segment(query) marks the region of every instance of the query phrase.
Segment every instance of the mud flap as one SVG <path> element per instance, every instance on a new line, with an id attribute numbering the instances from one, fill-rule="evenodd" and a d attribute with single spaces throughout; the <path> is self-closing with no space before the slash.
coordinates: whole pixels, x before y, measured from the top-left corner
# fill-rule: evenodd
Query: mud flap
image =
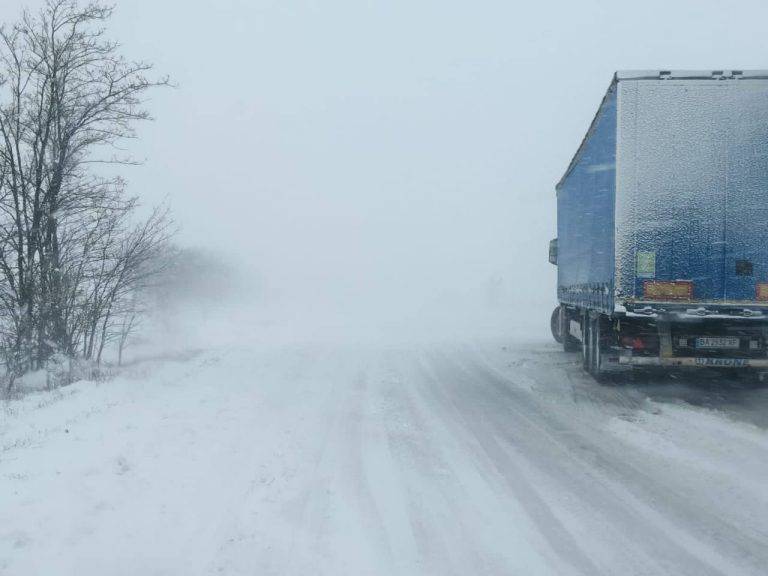
<path id="1" fill-rule="evenodd" d="M 672 344 L 671 325 L 668 321 L 660 319 L 657 324 L 659 335 L 660 358 L 663 360 L 672 358 L 674 354 Z"/>

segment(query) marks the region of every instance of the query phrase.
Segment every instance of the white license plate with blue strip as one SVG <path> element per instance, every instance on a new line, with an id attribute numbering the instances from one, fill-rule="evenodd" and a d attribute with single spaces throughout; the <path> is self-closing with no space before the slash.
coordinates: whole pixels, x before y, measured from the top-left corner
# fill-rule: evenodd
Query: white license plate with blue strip
<path id="1" fill-rule="evenodd" d="M 701 349 L 739 349 L 740 345 L 740 341 L 738 337 L 700 337 L 696 339 L 696 348 Z"/>

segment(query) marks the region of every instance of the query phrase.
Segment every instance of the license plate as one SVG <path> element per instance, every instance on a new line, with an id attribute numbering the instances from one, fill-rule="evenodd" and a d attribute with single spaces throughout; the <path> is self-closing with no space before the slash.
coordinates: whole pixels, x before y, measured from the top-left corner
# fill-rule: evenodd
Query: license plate
<path id="1" fill-rule="evenodd" d="M 736 337 L 700 337 L 696 339 L 696 348 L 707 349 L 738 349 L 740 345 L 740 340 Z"/>

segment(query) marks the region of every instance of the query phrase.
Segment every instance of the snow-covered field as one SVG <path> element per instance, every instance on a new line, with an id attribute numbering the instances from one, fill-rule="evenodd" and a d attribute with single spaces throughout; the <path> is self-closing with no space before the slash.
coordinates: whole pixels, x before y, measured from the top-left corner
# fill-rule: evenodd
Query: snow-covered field
<path id="1" fill-rule="evenodd" d="M 657 575 L 766 574 L 768 563 L 768 388 L 712 378 L 649 380 L 601 387 L 580 373 L 576 360 L 545 341 L 403 346 L 306 345 L 213 351 L 193 356 L 137 363 L 115 380 L 101 384 L 83 382 L 53 393 L 39 392 L 4 404 L 0 413 L 0 573 L 12 575 L 379 574 Z"/>

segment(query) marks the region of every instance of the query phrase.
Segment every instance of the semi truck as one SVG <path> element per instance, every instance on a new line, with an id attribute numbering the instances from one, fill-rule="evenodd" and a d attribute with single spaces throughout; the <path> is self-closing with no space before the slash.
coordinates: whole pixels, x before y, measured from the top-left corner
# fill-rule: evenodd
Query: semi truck
<path id="1" fill-rule="evenodd" d="M 583 367 L 598 379 L 612 372 L 640 367 L 741 369 L 759 373 L 768 370 L 768 71 L 722 70 L 698 71 L 655 70 L 616 73 L 577 151 L 557 186 L 557 237 L 549 245 L 549 261 L 557 266 L 557 296 L 559 303 L 551 317 L 552 333 L 566 351 L 580 352 Z"/>

